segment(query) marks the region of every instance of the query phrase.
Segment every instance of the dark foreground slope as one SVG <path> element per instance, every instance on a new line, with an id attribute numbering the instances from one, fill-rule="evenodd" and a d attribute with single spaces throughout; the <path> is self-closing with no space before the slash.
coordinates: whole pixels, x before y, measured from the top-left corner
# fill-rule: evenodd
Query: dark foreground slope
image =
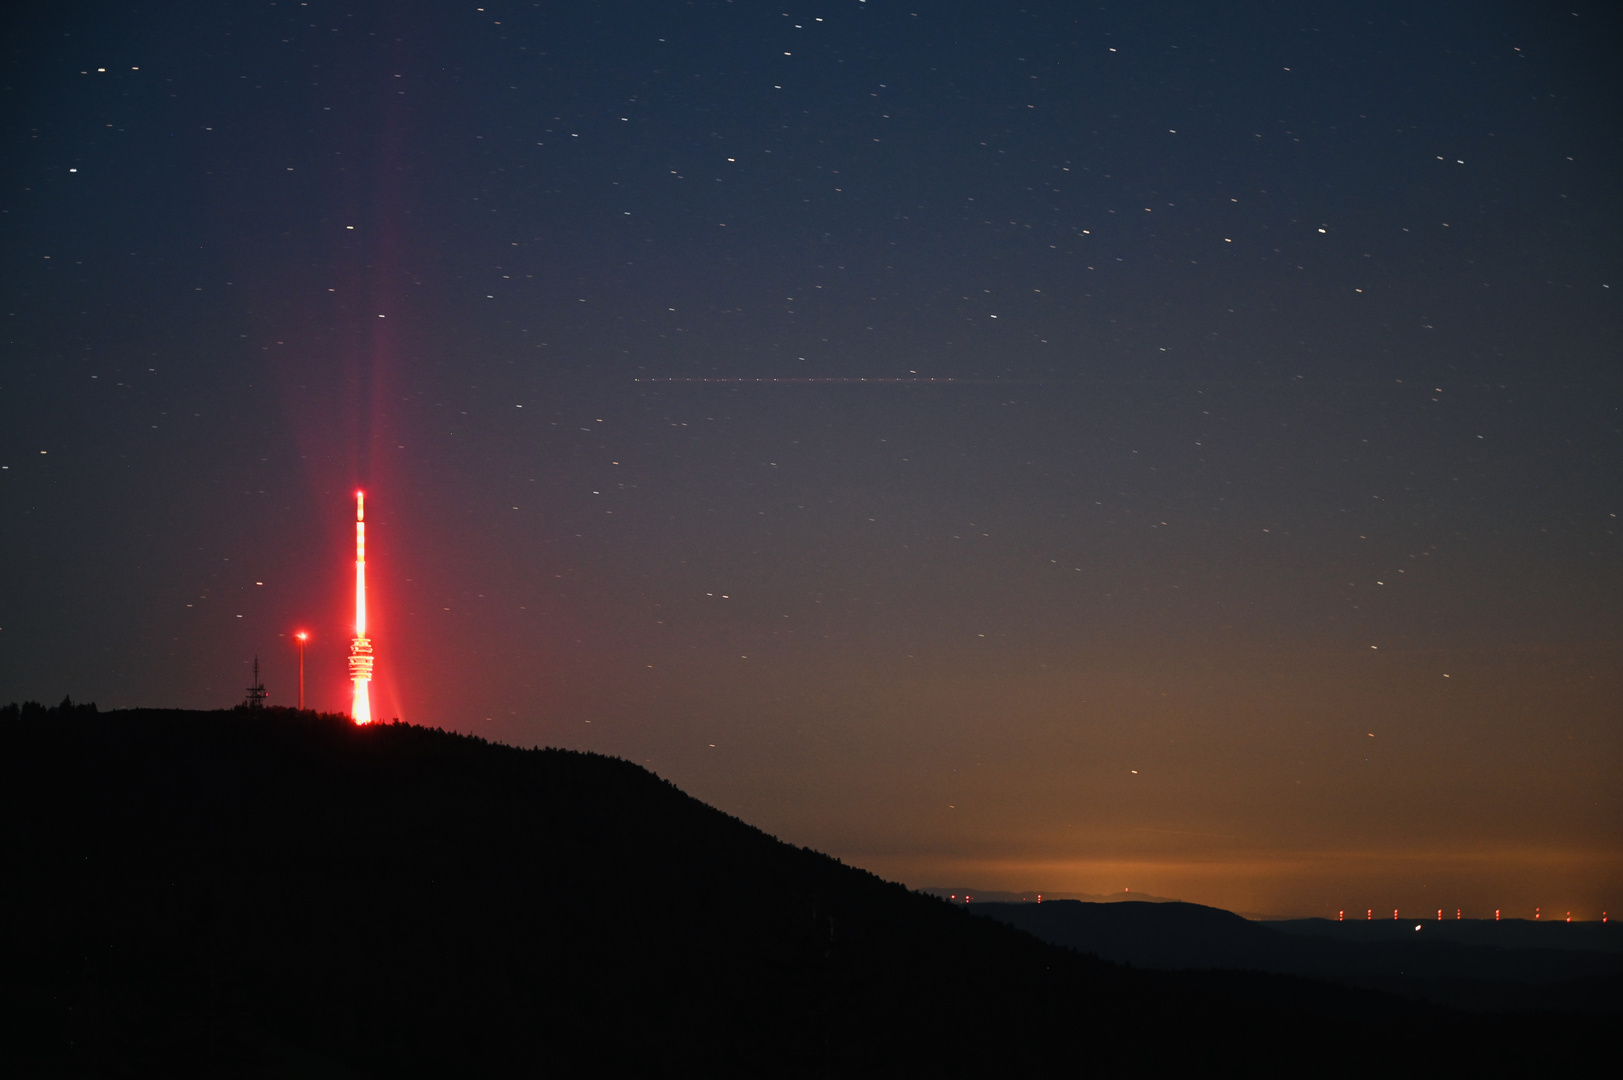
<path id="1" fill-rule="evenodd" d="M 1558 1018 L 1530 1018 L 1512 1031 L 1370 993 L 1273 976 L 1196 977 L 1134 972 L 1046 945 L 1022 933 L 766 836 L 628 763 L 587 754 L 518 750 L 404 724 L 357 729 L 340 718 L 285 712 L 60 711 L 0 714 L 0 929 L 1 1059 L 11 1075 L 559 1076 L 693 1073 L 754 1076 L 961 1075 L 1034 1068 L 1062 1072 L 1355 1072 L 1390 1061 L 1550 1066 L 1549 1055 L 1581 1051 L 1586 1035 Z"/>

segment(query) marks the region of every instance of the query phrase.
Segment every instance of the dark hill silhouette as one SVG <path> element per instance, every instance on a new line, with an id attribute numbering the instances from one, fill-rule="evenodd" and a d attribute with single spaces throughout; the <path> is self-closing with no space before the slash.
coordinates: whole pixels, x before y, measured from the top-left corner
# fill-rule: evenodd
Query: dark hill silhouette
<path id="1" fill-rule="evenodd" d="M 1161 969 L 1192 969 L 1215 968 L 1277 970 L 1278 959 L 1290 942 L 1284 936 L 1227 911 L 1184 902 L 1153 902 L 1119 901 L 1098 904 L 1068 899 L 1041 903 L 973 903 L 967 910 L 1013 925 L 1049 942 L 1116 962 Z"/>
<path id="2" fill-rule="evenodd" d="M 469 737 L 400 724 L 356 728 L 344 718 L 280 710 L 99 712 L 65 704 L 0 711 L 0 846 L 6 870 L 0 894 L 0 1031 L 9 1074 L 37 1076 L 753 1076 L 970 1075 L 1017 1071 L 1360 1073 L 1400 1055 L 1408 1068 L 1475 1061 L 1537 1069 L 1598 1044 L 1598 1035 L 1564 1016 L 1530 1016 L 1509 1027 L 1349 988 L 1272 975 L 1184 976 L 1115 968 L 773 838 L 693 799 L 636 765 L 590 754 L 502 747 Z"/>
<path id="3" fill-rule="evenodd" d="M 1334 923 L 1323 920 L 1294 920 L 1277 923 L 1252 922 L 1224 910 L 1186 903 L 1089 903 L 1062 900 L 1039 903 L 974 903 L 967 909 L 1019 928 L 1043 940 L 1112 961 L 1165 970 L 1200 969 L 1251 970 L 1326 978 L 1469 1008 L 1488 1009 L 1556 1008 L 1593 1012 L 1623 1012 L 1622 927 L 1597 924 L 1536 927 L 1475 921 Z"/>

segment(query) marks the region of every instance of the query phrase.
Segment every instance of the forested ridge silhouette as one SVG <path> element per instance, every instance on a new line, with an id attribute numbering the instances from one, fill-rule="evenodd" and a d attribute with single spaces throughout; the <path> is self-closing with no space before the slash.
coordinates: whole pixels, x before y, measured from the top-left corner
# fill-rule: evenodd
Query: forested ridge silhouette
<path id="1" fill-rule="evenodd" d="M 397 723 L 358 728 L 345 717 L 282 709 L 101 711 L 67 702 L 0 708 L 0 826 L 5 866 L 0 1010 L 12 1075 L 468 1077 L 693 1074 L 720 1076 L 970 1075 L 1039 1068 L 1064 1075 L 1252 1071 L 1330 1075 L 1395 1064 L 1542 1070 L 1605 1044 L 1577 1017 L 1531 1015 L 1488 1021 L 1365 991 L 1277 975 L 1137 971 L 1045 944 L 1019 931 L 774 838 L 692 798 L 640 766 L 591 753 L 510 748 L 465 735 Z"/>

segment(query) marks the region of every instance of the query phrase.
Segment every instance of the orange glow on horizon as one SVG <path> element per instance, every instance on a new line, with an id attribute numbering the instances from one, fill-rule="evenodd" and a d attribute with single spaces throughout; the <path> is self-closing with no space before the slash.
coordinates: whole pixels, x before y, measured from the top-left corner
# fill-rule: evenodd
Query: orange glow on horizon
<path id="1" fill-rule="evenodd" d="M 369 724 L 372 720 L 369 697 L 369 683 L 372 677 L 373 661 L 372 647 L 367 635 L 367 623 L 365 562 L 364 491 L 356 491 L 356 548 L 355 635 L 352 641 L 349 660 L 349 668 L 354 687 L 352 718 L 357 725 Z"/>

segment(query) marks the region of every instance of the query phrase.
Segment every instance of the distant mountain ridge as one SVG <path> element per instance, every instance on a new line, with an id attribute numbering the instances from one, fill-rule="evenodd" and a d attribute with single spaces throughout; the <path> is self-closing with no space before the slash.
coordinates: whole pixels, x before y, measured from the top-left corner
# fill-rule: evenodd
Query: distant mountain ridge
<path id="1" fill-rule="evenodd" d="M 1487 920 L 1461 919 L 1411 919 L 1335 920 L 1313 918 L 1309 919 L 1263 920 L 1260 924 L 1283 933 L 1351 942 L 1387 942 L 1450 941 L 1499 949 L 1547 949 L 1623 954 L 1623 924 L 1592 921 L 1569 923 L 1559 920 L 1540 921 L 1521 919 Z"/>
<path id="2" fill-rule="evenodd" d="M 0 847 L 7 875 L 0 893 L 0 1040 L 12 1075 L 433 1077 L 624 1076 L 983 1076 L 993 1072 L 1102 1070 L 1169 1075 L 1297 1066 L 1327 1044 L 1342 1047 L 1328 1071 L 1366 1072 L 1401 1051 L 1405 1061 L 1439 1068 L 1468 1058 L 1531 1068 L 1581 1056 L 1599 1039 L 1581 1017 L 1529 1016 L 1503 1026 L 1357 989 L 1270 974 L 1183 975 L 1127 969 L 1052 946 L 997 922 L 776 839 L 694 799 L 639 766 L 598 755 L 497 746 L 477 738 L 397 723 L 358 728 L 343 717 L 279 710 L 101 712 L 67 703 L 48 709 L 0 708 Z"/>
<path id="3" fill-rule="evenodd" d="M 1224 910 L 1180 902 L 1096 904 L 1065 900 L 1038 903 L 971 903 L 967 910 L 1025 930 L 1044 941 L 1115 962 L 1163 970 L 1248 970 L 1331 979 L 1467 1008 L 1490 1009 L 1558 1008 L 1568 1010 L 1623 1013 L 1623 928 L 1606 924 L 1522 924 L 1518 921 L 1401 922 L 1394 925 L 1306 920 L 1255 922 Z"/>
<path id="4" fill-rule="evenodd" d="M 931 886 L 919 889 L 921 893 L 960 903 L 974 902 L 1027 903 L 1062 899 L 1095 903 L 1109 903 L 1127 901 L 1162 903 L 1175 901 L 1170 898 L 1125 891 L 1121 893 L 1099 894 L 1048 892 L 1039 891 L 1007 892 Z"/>

